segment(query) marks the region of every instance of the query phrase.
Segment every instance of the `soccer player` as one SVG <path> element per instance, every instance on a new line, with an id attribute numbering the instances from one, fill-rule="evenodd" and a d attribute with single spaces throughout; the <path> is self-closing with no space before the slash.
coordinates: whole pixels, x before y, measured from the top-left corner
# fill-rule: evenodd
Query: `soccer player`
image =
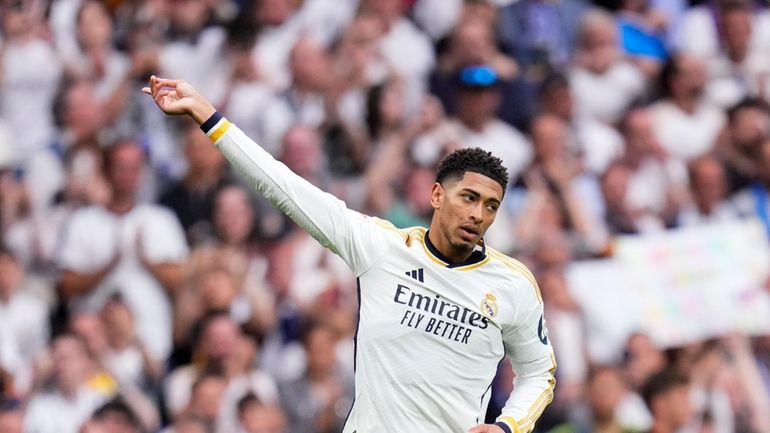
<path id="1" fill-rule="evenodd" d="M 151 77 L 150 86 L 143 89 L 165 113 L 191 116 L 219 149 L 252 186 L 323 245 L 339 255 L 357 276 L 359 297 L 359 324 L 355 342 L 355 399 L 342 433 L 445 433 L 449 432 L 498 433 L 527 433 L 553 397 L 555 361 L 545 326 L 542 300 L 534 277 L 523 265 L 485 245 L 483 235 L 494 220 L 509 177 L 499 158 L 479 149 L 460 149 L 442 160 L 430 196 L 434 213 L 428 230 L 421 227 L 399 230 L 386 221 L 349 210 L 342 201 L 310 184 L 276 160 L 220 114 L 186 81 Z M 496 366 L 508 354 L 517 377 L 515 388 L 495 424 L 483 424 Z"/>

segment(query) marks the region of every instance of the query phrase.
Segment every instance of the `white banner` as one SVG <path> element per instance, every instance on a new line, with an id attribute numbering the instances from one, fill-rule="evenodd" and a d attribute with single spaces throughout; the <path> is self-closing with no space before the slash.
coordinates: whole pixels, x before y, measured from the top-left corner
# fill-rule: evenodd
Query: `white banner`
<path id="1" fill-rule="evenodd" d="M 595 361 L 606 362 L 617 360 L 626 337 L 633 331 L 647 332 L 661 347 L 670 347 L 736 331 L 748 334 L 770 334 L 770 292 L 763 287 L 770 273 L 770 247 L 763 225 L 753 221 L 703 226 L 671 231 L 652 236 L 623 236 L 615 242 L 613 259 L 594 262 L 576 263 L 568 269 L 567 276 L 571 292 L 584 311 L 587 323 L 589 354 Z"/>

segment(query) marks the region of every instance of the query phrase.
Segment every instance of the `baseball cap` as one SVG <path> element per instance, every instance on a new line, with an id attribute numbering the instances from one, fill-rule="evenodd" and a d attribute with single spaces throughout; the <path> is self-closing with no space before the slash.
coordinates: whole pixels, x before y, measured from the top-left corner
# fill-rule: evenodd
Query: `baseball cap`
<path id="1" fill-rule="evenodd" d="M 499 77 L 496 71 L 491 66 L 485 65 L 474 65 L 463 67 L 458 74 L 458 83 L 462 86 L 472 88 L 486 88 L 494 86 L 499 83 Z"/>

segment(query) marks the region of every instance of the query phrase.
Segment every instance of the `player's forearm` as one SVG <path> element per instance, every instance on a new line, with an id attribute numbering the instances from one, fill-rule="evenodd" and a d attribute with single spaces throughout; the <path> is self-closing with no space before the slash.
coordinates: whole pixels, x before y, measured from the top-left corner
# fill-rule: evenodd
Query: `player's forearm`
<path id="1" fill-rule="evenodd" d="M 544 370 L 552 362 L 543 360 L 540 371 L 517 377 L 515 388 L 497 420 L 496 424 L 508 433 L 529 433 L 534 427 L 535 423 L 545 409 L 553 399 L 553 392 L 555 384 L 554 370 Z"/>

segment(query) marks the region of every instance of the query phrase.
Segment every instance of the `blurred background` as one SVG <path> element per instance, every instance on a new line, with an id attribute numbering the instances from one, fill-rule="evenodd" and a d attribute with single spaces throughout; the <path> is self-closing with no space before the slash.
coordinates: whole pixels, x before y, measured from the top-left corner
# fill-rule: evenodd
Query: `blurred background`
<path id="1" fill-rule="evenodd" d="M 400 227 L 427 225 L 430 215 L 429 193 L 438 160 L 456 148 L 479 146 L 501 157 L 511 176 L 506 198 L 486 239 L 491 246 L 525 262 L 538 277 L 558 363 L 556 398 L 536 427 L 536 433 L 770 433 L 770 107 L 770 9 L 765 1 L 739 0 L 57 0 L 0 0 L 0 432 L 322 433 L 340 431 L 353 400 L 353 341 L 357 320 L 355 279 L 342 263 L 245 186 L 194 123 L 164 116 L 140 90 L 151 74 L 188 80 L 247 134 L 308 181 L 346 201 L 350 208 L 387 219 Z M 494 383 L 488 419 L 493 421 L 510 392 L 515 375 L 503 360 Z"/>

